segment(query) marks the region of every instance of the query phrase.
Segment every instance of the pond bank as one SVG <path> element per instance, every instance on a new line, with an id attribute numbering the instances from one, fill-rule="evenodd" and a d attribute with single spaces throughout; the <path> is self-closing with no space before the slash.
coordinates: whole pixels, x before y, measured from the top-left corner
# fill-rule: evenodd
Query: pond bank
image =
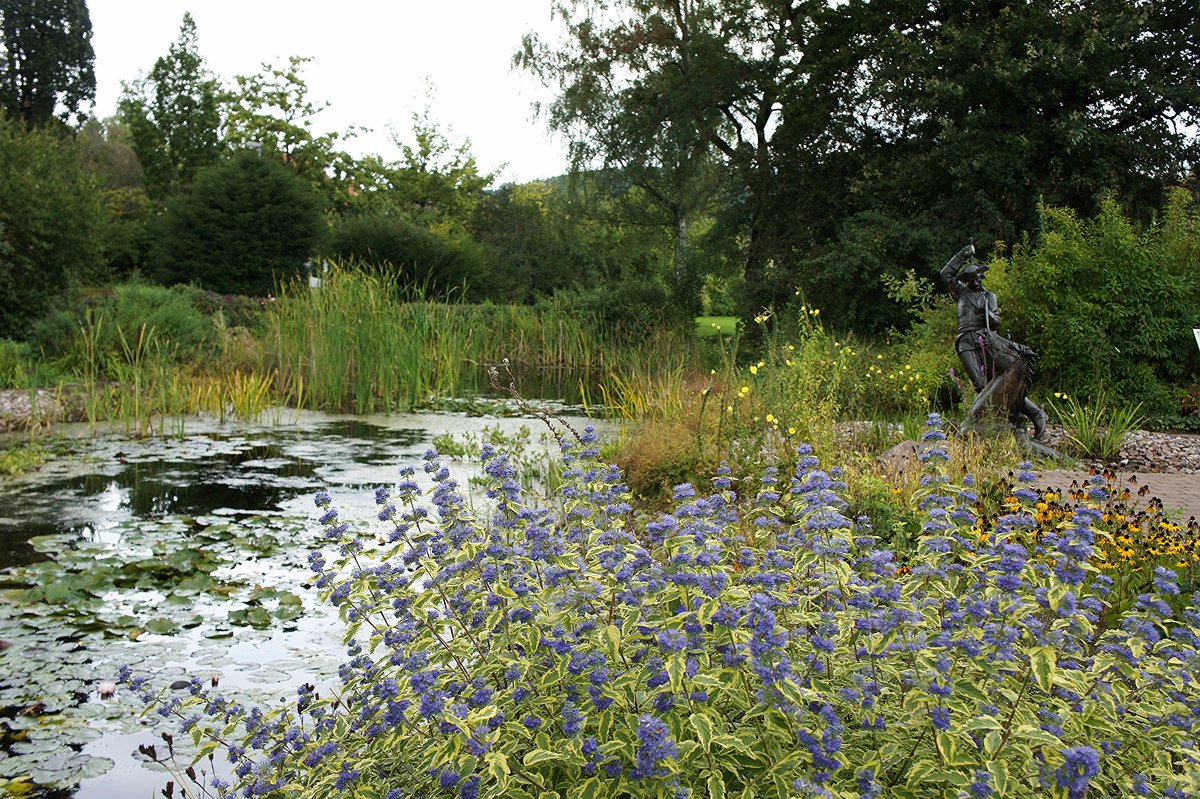
<path id="1" fill-rule="evenodd" d="M 35 391 L 18 389 L 0 390 L 0 433 L 28 430 L 47 423 L 82 421 L 84 417 L 83 408 L 76 391 L 68 388 L 60 390 L 39 389 Z"/>

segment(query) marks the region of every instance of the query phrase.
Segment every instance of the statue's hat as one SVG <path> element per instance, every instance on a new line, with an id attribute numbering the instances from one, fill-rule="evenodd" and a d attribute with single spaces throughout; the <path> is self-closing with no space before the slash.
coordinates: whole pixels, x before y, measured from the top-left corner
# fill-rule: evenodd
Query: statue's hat
<path id="1" fill-rule="evenodd" d="M 958 274 L 958 277 L 965 278 L 978 274 L 980 276 L 990 268 L 986 264 L 971 262 L 962 267 Z"/>

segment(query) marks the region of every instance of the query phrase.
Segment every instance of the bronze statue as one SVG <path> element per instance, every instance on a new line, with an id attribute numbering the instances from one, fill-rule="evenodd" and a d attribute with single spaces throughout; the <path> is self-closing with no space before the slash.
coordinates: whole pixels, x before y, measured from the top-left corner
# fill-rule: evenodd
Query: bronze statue
<path id="1" fill-rule="evenodd" d="M 974 244 L 968 244 L 950 259 L 941 271 L 942 282 L 957 301 L 958 319 L 956 349 L 968 377 L 979 393 L 963 425 L 964 429 L 976 427 L 983 413 L 993 408 L 1003 409 L 1015 431 L 1024 432 L 1021 416 L 1033 423 L 1035 440 L 1044 435 L 1047 418 L 1045 412 L 1027 397 L 1038 355 L 1032 349 L 1001 336 L 997 331 L 1000 321 L 996 295 L 981 283 L 988 266 L 968 260 L 975 254 Z"/>

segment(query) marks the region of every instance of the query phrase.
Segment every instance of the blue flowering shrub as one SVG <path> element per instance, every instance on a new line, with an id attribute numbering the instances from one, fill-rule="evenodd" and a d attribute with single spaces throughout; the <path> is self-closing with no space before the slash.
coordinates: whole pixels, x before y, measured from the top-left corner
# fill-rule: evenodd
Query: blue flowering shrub
<path id="1" fill-rule="evenodd" d="M 482 454 L 493 504 L 485 514 L 472 515 L 455 481 L 431 451 L 423 466 L 435 482 L 427 511 L 411 468 L 396 488 L 376 492 L 388 546 L 354 535 L 323 492 L 317 497 L 329 538 L 341 548 L 336 560 L 309 555 L 319 585 L 342 610 L 348 654 L 338 686 L 303 686 L 285 709 L 250 710 L 194 683 L 189 697 L 155 697 L 142 677 L 123 676 L 146 701 L 181 719 L 202 753 L 230 761 L 230 779 L 205 779 L 204 791 L 220 796 L 476 799 L 480 797 L 1041 797 L 1200 796 L 1200 613 L 1165 568 L 1131 608 L 1105 623 L 1111 581 L 1090 565 L 1097 512 L 1084 504 L 1056 528 L 1030 540 L 1035 494 L 1021 487 L 1015 493 L 1024 503 L 983 531 L 976 529 L 973 488 L 947 482 L 938 419 L 932 417 L 921 492 L 925 529 L 904 570 L 893 552 L 878 548 L 868 519 L 846 519 L 838 469 L 825 470 L 803 447 L 794 474 L 768 473 L 742 498 L 725 468 L 705 493 L 680 484 L 671 514 L 646 522 L 632 512 L 620 471 L 599 461 L 592 432 L 566 451 L 560 511 L 527 506 L 507 457 L 486 446 Z"/>

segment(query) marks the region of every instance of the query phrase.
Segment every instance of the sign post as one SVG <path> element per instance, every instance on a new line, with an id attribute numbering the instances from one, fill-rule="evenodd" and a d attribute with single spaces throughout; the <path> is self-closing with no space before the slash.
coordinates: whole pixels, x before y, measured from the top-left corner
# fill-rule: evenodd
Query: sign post
<path id="1" fill-rule="evenodd" d="M 1193 332 L 1196 339 L 1198 348 L 1200 348 L 1200 328 L 1193 328 Z"/>

